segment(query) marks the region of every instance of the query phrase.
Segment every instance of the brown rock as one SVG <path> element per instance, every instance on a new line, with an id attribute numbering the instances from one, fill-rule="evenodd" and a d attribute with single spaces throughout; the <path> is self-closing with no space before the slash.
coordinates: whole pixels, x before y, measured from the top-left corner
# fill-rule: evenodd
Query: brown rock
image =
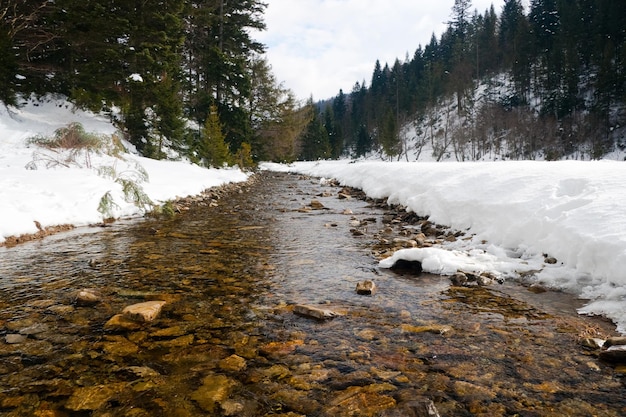
<path id="1" fill-rule="evenodd" d="M 601 351 L 599 357 L 603 360 L 610 362 L 617 363 L 626 363 L 626 345 L 620 345 L 616 346 L 612 346 L 605 350 Z"/>
<path id="2" fill-rule="evenodd" d="M 326 410 L 326 415 L 330 415 L 339 417 L 346 416 L 374 416 L 385 410 L 390 409 L 396 406 L 396 402 L 394 398 L 368 389 L 368 387 L 361 387 L 353 386 L 339 393 L 331 402 Z"/>
<path id="3" fill-rule="evenodd" d="M 116 395 L 124 390 L 127 384 L 125 383 L 114 383 L 116 384 L 101 385 L 77 388 L 70 397 L 64 407 L 73 411 L 96 410 L 102 407 Z"/>
<path id="4" fill-rule="evenodd" d="M 310 207 L 315 210 L 317 210 L 324 209 L 325 207 L 319 200 L 313 199 L 310 203 Z"/>
<path id="5" fill-rule="evenodd" d="M 203 384 L 199 389 L 192 393 L 191 398 L 205 411 L 211 413 L 217 412 L 217 406 L 226 401 L 232 390 L 237 384 L 235 381 L 223 375 L 211 375 L 204 378 Z"/>
<path id="6" fill-rule="evenodd" d="M 84 306 L 95 305 L 101 301 L 101 297 L 95 290 L 89 289 L 84 289 L 77 292 L 75 298 L 75 302 L 77 305 Z"/>
<path id="7" fill-rule="evenodd" d="M 426 399 L 418 399 L 416 400 L 407 402 L 393 409 L 386 410 L 379 414 L 380 417 L 441 417 L 432 400 Z"/>
<path id="8" fill-rule="evenodd" d="M 160 313 L 163 306 L 167 303 L 164 301 L 159 301 L 149 301 L 128 306 L 123 309 L 122 314 L 126 317 L 133 320 L 140 322 L 150 322 L 154 320 Z"/>
<path id="9" fill-rule="evenodd" d="M 313 306 L 307 305 L 296 305 L 293 310 L 295 314 L 320 320 L 324 320 L 331 319 L 339 315 L 339 314 L 331 310 L 321 308 Z"/>
<path id="10" fill-rule="evenodd" d="M 221 369 L 228 372 L 238 372 L 243 370 L 246 368 L 247 364 L 245 359 L 237 355 L 232 355 L 222 360 L 219 363 L 220 370 Z"/>
<path id="11" fill-rule="evenodd" d="M 618 337 L 609 337 L 606 341 L 604 345 L 604 347 L 619 346 L 626 345 L 626 336 L 622 336 Z"/>
<path id="12" fill-rule="evenodd" d="M 362 295 L 372 295 L 374 294 L 376 290 L 376 286 L 374 282 L 370 280 L 365 280 L 367 281 L 360 282 L 357 284 L 356 289 L 357 294 Z"/>
<path id="13" fill-rule="evenodd" d="M 117 314 L 107 321 L 104 326 L 105 330 L 113 331 L 136 330 L 141 328 L 141 324 L 136 321 L 129 318 L 121 314 Z"/>

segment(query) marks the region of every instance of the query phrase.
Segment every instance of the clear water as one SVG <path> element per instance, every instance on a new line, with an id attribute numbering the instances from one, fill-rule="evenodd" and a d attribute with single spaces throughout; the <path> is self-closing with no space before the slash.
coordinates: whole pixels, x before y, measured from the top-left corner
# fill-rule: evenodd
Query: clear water
<path id="1" fill-rule="evenodd" d="M 338 188 L 319 186 L 315 180 L 280 174 L 263 173 L 241 193 L 231 195 L 215 208 L 197 206 L 173 219 L 120 222 L 106 229 L 81 229 L 0 251 L 0 416 L 188 416 L 205 415 L 268 416 L 361 416 L 388 415 L 418 397 L 433 400 L 441 416 L 626 416 L 626 390 L 620 373 L 581 348 L 579 335 L 611 331 L 612 324 L 574 314 L 579 302 L 559 293 L 532 294 L 512 283 L 488 288 L 455 288 L 439 276 L 401 276 L 378 268 L 371 251 L 382 225 L 383 211 L 357 199 L 338 200 Z M 136 330 L 105 331 L 104 324 L 127 305 L 154 299 L 168 301 L 159 319 Z M 293 314 L 293 304 L 309 304 L 341 313 L 337 318 L 322 322 Z M 97 289 L 103 300 L 95 306 L 78 306 L 73 302 L 77 289 Z M 356 295 L 355 284 L 366 279 L 375 281 L 379 290 L 372 296 Z M 364 236 L 353 236 L 351 218 L 368 219 Z M 314 199 L 324 203 L 325 210 L 300 211 Z M 21 343 L 4 343 L 6 336 L 23 335 Z"/>

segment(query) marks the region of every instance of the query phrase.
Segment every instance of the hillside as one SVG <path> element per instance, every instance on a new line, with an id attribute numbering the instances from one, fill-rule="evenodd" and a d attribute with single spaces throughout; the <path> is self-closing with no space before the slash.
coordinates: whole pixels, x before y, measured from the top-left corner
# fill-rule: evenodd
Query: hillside
<path id="1" fill-rule="evenodd" d="M 373 155 L 385 159 L 471 160 L 534 159 L 593 159 L 618 157 L 626 146 L 624 130 L 626 123 L 626 3 L 601 0 L 578 0 L 574 1 L 532 0 L 526 9 L 520 0 L 507 0 L 500 14 L 493 8 L 472 14 L 470 0 L 456 0 L 447 30 L 437 38 L 434 33 L 428 45 L 419 45 L 413 55 L 388 63 L 375 62 L 371 80 L 356 82 L 351 92 L 339 91 L 338 96 L 319 104 L 318 116 L 302 138 L 303 146 L 300 158 L 305 160 L 347 157 L 356 158 Z"/>

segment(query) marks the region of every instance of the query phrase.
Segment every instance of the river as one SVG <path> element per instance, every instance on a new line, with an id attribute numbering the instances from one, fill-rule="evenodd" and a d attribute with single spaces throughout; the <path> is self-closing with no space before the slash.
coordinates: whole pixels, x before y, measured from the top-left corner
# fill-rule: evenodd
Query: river
<path id="1" fill-rule="evenodd" d="M 551 292 L 536 294 L 515 283 L 478 287 L 456 287 L 444 276 L 400 274 L 377 268 L 376 251 L 385 233 L 395 236 L 406 230 L 393 211 L 357 198 L 337 198 L 341 188 L 321 185 L 318 180 L 285 174 L 263 173 L 219 201 L 216 207 L 198 203 L 170 219 L 123 220 L 105 228 L 82 228 L 11 248 L 0 248 L 0 416 L 404 416 L 419 415 L 419 404 L 435 407 L 440 416 L 626 416 L 626 389 L 623 369 L 604 363 L 580 344 L 580 337 L 611 334 L 613 326 L 602 319 L 579 316 L 574 311 L 581 303 L 566 294 Z M 156 320 L 125 329 L 107 326 L 108 321 L 127 306 L 152 300 L 166 302 Z M 294 305 L 307 305 L 337 313 L 333 319 L 320 320 L 294 313 Z M 378 290 L 372 295 L 358 295 L 354 287 L 364 280 L 374 281 Z M 95 303 L 77 303 L 76 293 L 82 289 L 98 296 Z"/>

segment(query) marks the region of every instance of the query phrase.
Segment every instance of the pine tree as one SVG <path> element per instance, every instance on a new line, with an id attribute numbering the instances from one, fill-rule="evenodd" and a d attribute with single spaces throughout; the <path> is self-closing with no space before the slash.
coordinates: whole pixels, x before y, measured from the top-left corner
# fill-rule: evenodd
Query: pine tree
<path id="1" fill-rule="evenodd" d="M 216 106 L 211 106 L 209 115 L 202 131 L 201 140 L 198 149 L 198 153 L 205 166 L 221 167 L 230 162 L 230 150 L 225 142 L 221 124 Z"/>

